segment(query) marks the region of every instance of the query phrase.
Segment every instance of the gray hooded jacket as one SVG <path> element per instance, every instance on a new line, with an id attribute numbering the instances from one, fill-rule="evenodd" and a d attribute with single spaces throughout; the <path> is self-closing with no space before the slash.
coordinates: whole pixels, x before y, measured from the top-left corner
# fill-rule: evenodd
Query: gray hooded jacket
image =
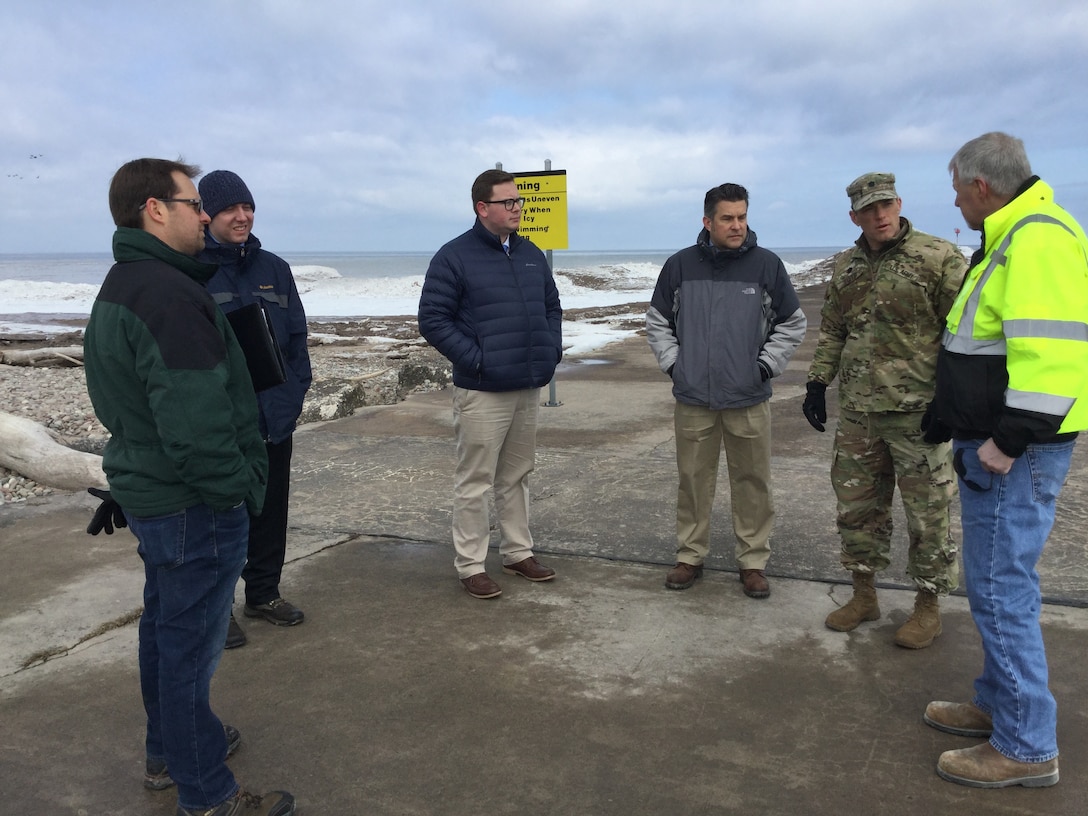
<path id="1" fill-rule="evenodd" d="M 680 402 L 717 410 L 748 407 L 769 400 L 771 393 L 770 379 L 783 373 L 805 333 L 807 322 L 783 263 L 775 254 L 758 246 L 755 232 L 750 229 L 743 245 L 737 250 L 719 249 L 711 245 L 707 229 L 702 229 L 695 244 L 671 256 L 662 268 L 646 319 L 649 342 L 661 369 L 672 376 L 674 397 Z"/>

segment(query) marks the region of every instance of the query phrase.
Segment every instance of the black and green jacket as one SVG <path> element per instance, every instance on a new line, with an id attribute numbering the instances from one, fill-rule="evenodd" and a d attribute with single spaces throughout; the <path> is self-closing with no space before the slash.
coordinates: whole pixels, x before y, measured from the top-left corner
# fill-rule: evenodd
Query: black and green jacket
<path id="1" fill-rule="evenodd" d="M 118 228 L 113 240 L 115 263 L 107 275 L 94 304 L 84 339 L 85 372 L 89 394 L 97 415 L 111 434 L 102 462 L 114 498 L 131 516 L 146 517 L 165 515 L 200 503 L 222 511 L 246 501 L 251 513 L 258 513 L 263 505 L 267 466 L 265 447 L 259 432 L 256 400 L 242 350 L 222 313 L 203 286 L 217 268 L 177 252 L 143 229 Z"/>

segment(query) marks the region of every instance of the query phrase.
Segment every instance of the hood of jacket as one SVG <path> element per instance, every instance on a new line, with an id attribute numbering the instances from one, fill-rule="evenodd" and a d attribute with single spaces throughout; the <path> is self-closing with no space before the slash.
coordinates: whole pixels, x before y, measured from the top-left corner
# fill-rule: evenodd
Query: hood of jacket
<path id="1" fill-rule="evenodd" d="M 711 243 L 709 231 L 704 227 L 697 236 L 696 244 L 702 253 L 711 261 L 736 259 L 742 256 L 757 246 L 757 235 L 750 227 L 740 248 L 734 249 L 717 247 Z"/>

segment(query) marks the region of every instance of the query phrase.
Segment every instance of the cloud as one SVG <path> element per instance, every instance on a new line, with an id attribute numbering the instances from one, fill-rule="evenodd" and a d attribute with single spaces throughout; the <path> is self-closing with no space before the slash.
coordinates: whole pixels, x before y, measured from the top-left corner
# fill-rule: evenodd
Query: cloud
<path id="1" fill-rule="evenodd" d="M 1073 0 L 1040 0 L 1029 12 L 1011 0 L 957 4 L 925 0 L 902 5 L 774 0 L 740 7 L 701 0 L 632 0 L 619 6 L 602 0 L 555 0 L 499 13 L 493 3 L 255 0 L 232 4 L 195 0 L 181 7 L 114 0 L 85 4 L 43 0 L 0 10 L 7 46 L 0 55 L 0 70 L 14 78 L 0 87 L 0 226 L 5 251 L 81 251 L 109 246 L 105 190 L 116 166 L 139 155 L 183 156 L 207 169 L 230 168 L 244 176 L 258 201 L 257 233 L 272 249 L 432 250 L 472 222 L 468 191 L 473 176 L 498 162 L 515 171 L 541 169 L 546 158 L 567 171 L 572 248 L 665 248 L 689 243 L 698 228 L 704 190 L 725 180 L 743 182 L 752 192 L 752 222 L 767 245 L 846 245 L 856 234 L 845 213 L 845 184 L 876 167 L 898 173 L 908 217 L 942 235 L 960 218 L 951 201 L 945 164 L 961 143 L 987 130 L 1006 129 L 1024 138 L 1033 161 L 1079 218 L 1088 221 L 1088 108 L 1081 103 L 1080 77 L 1088 73 L 1088 7 Z"/>

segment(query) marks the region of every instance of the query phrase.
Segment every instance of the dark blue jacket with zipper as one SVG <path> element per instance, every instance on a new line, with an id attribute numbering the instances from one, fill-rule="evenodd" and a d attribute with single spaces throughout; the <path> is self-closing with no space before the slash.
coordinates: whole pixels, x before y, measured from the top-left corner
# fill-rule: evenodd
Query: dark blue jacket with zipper
<path id="1" fill-rule="evenodd" d="M 218 243 L 206 232 L 206 247 L 199 257 L 202 261 L 219 264 L 219 269 L 205 286 L 225 314 L 259 300 L 265 305 L 286 364 L 287 382 L 257 393 L 261 435 L 268 442 L 279 444 L 291 436 L 303 407 L 304 398 L 313 378 L 307 345 L 307 326 L 306 317 L 289 265 L 276 255 L 262 249 L 259 241 L 252 233 L 244 245 Z"/>
<path id="2" fill-rule="evenodd" d="M 454 385 L 473 390 L 501 392 L 541 387 L 549 382 L 562 355 L 561 329 L 562 311 L 554 279 L 542 250 L 515 233 L 509 237 L 510 252 L 507 256 L 502 243 L 477 220 L 471 229 L 440 248 L 428 267 L 419 306 L 418 318 L 421 335 L 453 364 Z"/>

